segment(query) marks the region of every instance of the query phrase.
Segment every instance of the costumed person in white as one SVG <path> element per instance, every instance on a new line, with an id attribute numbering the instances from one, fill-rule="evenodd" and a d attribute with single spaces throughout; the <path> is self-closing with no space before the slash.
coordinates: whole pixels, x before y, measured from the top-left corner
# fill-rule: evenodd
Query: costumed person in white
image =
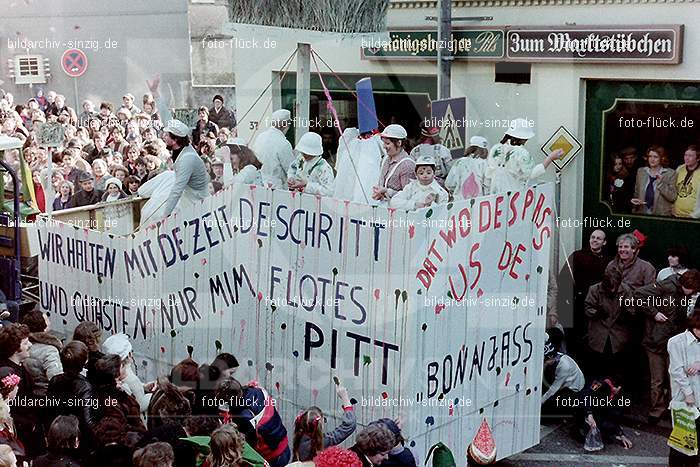
<path id="1" fill-rule="evenodd" d="M 435 159 L 436 164 L 435 173 L 436 180 L 443 186 L 453 164 L 453 159 L 450 150 L 445 146 L 441 144 L 441 140 L 438 128 L 424 126 L 421 130 L 422 141 L 410 152 L 411 157 L 416 160 L 423 156 L 429 156 Z"/>
<path id="2" fill-rule="evenodd" d="M 190 143 L 190 128 L 182 122 L 171 117 L 168 95 L 162 100 L 159 92 L 160 76 L 156 75 L 153 79 L 145 81 L 155 100 L 162 119 L 167 122 L 161 137 L 172 154 L 171 159 L 175 177 L 174 183 L 167 185 L 170 189 L 163 204 L 147 206 L 149 212 L 145 212 L 147 203 L 142 209 L 141 218 L 141 225 L 171 214 L 176 207 L 180 209 L 182 204 L 198 201 L 209 196 L 208 186 L 210 177 L 202 160 Z M 139 190 L 139 195 L 143 196 L 150 191 L 161 185 L 165 178 L 141 192 L 147 182 Z M 161 174 L 149 182 L 159 178 Z M 152 218 L 157 213 L 158 217 Z"/>
<path id="3" fill-rule="evenodd" d="M 372 194 L 372 188 L 380 174 L 381 162 L 384 151 L 381 137 L 377 134 L 368 134 L 362 135 L 357 128 L 346 128 L 340 138 L 336 160 L 336 168 L 337 172 L 334 195 L 335 198 L 366 204 L 370 201 Z"/>
<path id="4" fill-rule="evenodd" d="M 138 189 L 138 196 L 144 198 L 149 198 L 141 209 L 141 216 L 139 228 L 142 228 L 166 216 L 165 209 L 165 203 L 169 196 L 176 177 L 174 170 L 166 170 L 143 184 Z"/>
<path id="5" fill-rule="evenodd" d="M 382 140 L 378 131 L 379 124 L 377 119 L 371 81 L 369 77 L 356 82 L 357 102 L 358 128 L 346 128 L 339 141 L 335 167 L 336 171 L 336 177 L 334 194 L 335 198 L 366 204 L 371 202 L 372 188 L 380 176 L 381 162 L 385 153 Z"/>
<path id="6" fill-rule="evenodd" d="M 373 187 L 373 191 L 372 198 L 381 203 L 386 203 L 397 193 L 407 186 L 415 177 L 415 162 L 403 148 L 403 143 L 407 136 L 407 132 L 403 126 L 396 124 L 392 124 L 387 126 L 381 134 L 386 154 L 382 164 L 379 181 L 378 185 Z"/>
<path id="7" fill-rule="evenodd" d="M 290 165 L 288 173 L 288 187 L 290 191 L 296 191 L 325 196 L 332 196 L 334 191 L 334 177 L 333 170 L 326 160 L 321 157 L 323 153 L 322 139 L 319 134 L 311 132 L 306 132 L 300 139 L 295 148 L 301 155 Z"/>
<path id="8" fill-rule="evenodd" d="M 526 119 L 519 118 L 512 121 L 500 143 L 493 146 L 489 155 L 486 177 L 487 193 L 494 194 L 521 190 L 538 178 L 544 175 L 548 166 L 556 159 L 560 158 L 563 154 L 562 150 L 558 149 L 547 156 L 542 163 L 536 164 L 533 158 L 524 146 L 526 142 L 535 135 L 534 126 Z"/>
<path id="9" fill-rule="evenodd" d="M 285 188 L 288 176 L 287 171 L 289 167 L 294 160 L 294 154 L 291 145 L 285 136 L 291 125 L 291 114 L 289 110 L 284 109 L 280 109 L 273 112 L 270 121 L 270 127 L 258 135 L 252 146 L 252 150 L 262 164 L 262 176 L 263 180 L 266 184 L 270 184 L 272 188 Z"/>
<path id="10" fill-rule="evenodd" d="M 391 198 L 389 205 L 393 208 L 411 210 L 424 208 L 433 204 L 447 203 L 449 197 L 448 193 L 440 186 L 435 177 L 436 169 L 436 162 L 431 156 L 421 156 L 415 163 L 416 180 L 412 181 L 398 193 Z"/>
<path id="11" fill-rule="evenodd" d="M 466 149 L 464 157 L 455 161 L 445 181 L 445 188 L 451 192 L 454 200 L 464 200 L 484 195 L 484 189 L 485 175 L 487 167 L 488 147 L 488 141 L 483 136 L 474 136 L 470 138 L 470 146 Z"/>
<path id="12" fill-rule="evenodd" d="M 264 185 L 260 170 L 261 164 L 253 152 L 246 146 L 245 141 L 241 138 L 236 137 L 228 140 L 226 144 L 216 150 L 215 155 L 224 162 L 223 185 L 228 186 L 235 183 L 242 184 Z"/>
<path id="13" fill-rule="evenodd" d="M 176 206 L 182 207 L 183 202 L 190 204 L 203 199 L 209 196 L 208 185 L 210 178 L 202 159 L 190 144 L 189 129 L 183 122 L 174 119 L 169 121 L 163 131 L 163 139 L 167 147 L 172 153 L 173 167 L 176 175 L 175 182 L 165 203 L 164 212 L 166 216 L 170 215 Z"/>
<path id="14" fill-rule="evenodd" d="M 101 346 L 105 354 L 114 354 L 119 356 L 124 364 L 126 376 L 121 382 L 121 386 L 124 391 L 133 396 L 139 404 L 141 413 L 145 413 L 148 408 L 152 395 L 149 391 L 154 388 L 154 383 L 144 384 L 135 373 L 132 366 L 133 362 L 132 349 L 132 345 L 127 335 L 122 333 L 109 336 Z"/>

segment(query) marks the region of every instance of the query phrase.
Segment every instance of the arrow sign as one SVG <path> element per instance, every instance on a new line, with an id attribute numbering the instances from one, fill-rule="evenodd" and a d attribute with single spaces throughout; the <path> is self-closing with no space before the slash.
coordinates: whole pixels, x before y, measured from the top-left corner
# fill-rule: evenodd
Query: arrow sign
<path id="1" fill-rule="evenodd" d="M 83 51 L 79 49 L 68 49 L 63 54 L 61 60 L 62 70 L 69 76 L 75 78 L 82 76 L 86 71 L 88 63 L 87 57 Z"/>

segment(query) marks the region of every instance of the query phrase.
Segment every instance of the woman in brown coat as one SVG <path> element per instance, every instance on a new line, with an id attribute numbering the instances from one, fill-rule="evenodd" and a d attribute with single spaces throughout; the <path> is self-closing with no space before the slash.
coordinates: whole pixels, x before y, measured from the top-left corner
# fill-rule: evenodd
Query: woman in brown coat
<path id="1" fill-rule="evenodd" d="M 635 310 L 631 305 L 632 289 L 622 282 L 622 273 L 616 268 L 612 268 L 605 272 L 602 282 L 594 284 L 589 288 L 585 301 L 585 313 L 588 323 L 585 339 L 588 350 L 586 370 L 586 379 L 609 377 L 613 376 L 616 381 L 622 381 L 624 364 L 624 356 L 633 338 L 634 318 Z"/>

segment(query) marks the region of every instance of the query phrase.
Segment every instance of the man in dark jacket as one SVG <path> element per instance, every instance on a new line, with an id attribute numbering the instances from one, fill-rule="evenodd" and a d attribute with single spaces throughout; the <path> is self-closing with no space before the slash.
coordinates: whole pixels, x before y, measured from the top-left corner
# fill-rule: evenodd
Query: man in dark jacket
<path id="1" fill-rule="evenodd" d="M 664 395 L 668 373 L 669 359 L 667 348 L 668 340 L 675 335 L 682 332 L 686 325 L 687 318 L 697 304 L 693 303 L 692 296 L 700 290 L 700 274 L 699 270 L 691 269 L 680 275 L 673 275 L 661 282 L 652 284 L 638 289 L 634 294 L 634 303 L 638 310 L 646 315 L 646 323 L 644 337 L 642 343 L 648 357 L 651 382 L 651 406 L 649 416 L 650 423 L 656 423 L 668 405 Z"/>
<path id="2" fill-rule="evenodd" d="M 585 314 L 588 319 L 587 331 L 585 338 L 588 353 L 585 366 L 587 379 L 605 377 L 613 375 L 617 381 L 622 381 L 626 351 L 633 338 L 633 330 L 635 310 L 631 303 L 632 291 L 628 285 L 622 283 L 622 272 L 613 268 L 605 273 L 603 281 L 590 287 L 585 300 Z"/>
<path id="3" fill-rule="evenodd" d="M 567 340 L 567 349 L 570 354 L 576 355 L 581 348 L 583 338 L 586 328 L 585 307 L 584 302 L 590 287 L 600 280 L 611 258 L 605 253 L 604 248 L 607 242 L 607 235 L 602 229 L 596 229 L 589 236 L 588 246 L 573 252 L 569 257 L 559 275 L 557 296 L 558 300 L 558 312 L 560 320 L 565 327 Z"/>
<path id="4" fill-rule="evenodd" d="M 224 128 L 235 129 L 237 122 L 234 113 L 224 106 L 224 98 L 220 95 L 215 95 L 213 99 L 213 107 L 209 109 L 209 120 L 214 123 L 220 128 Z"/>
<path id="5" fill-rule="evenodd" d="M 32 464 L 32 467 L 81 467 L 79 446 L 83 437 L 79 429 L 79 422 L 75 416 L 60 416 L 53 421 L 47 433 L 48 454 L 35 459 Z"/>
<path id="6" fill-rule="evenodd" d="M 86 378 L 81 373 L 88 359 L 88 347 L 83 343 L 75 340 L 70 342 L 61 350 L 60 355 L 64 373 L 53 377 L 50 381 L 47 391 L 47 396 L 58 403 L 48 414 L 45 422 L 49 422 L 59 415 L 73 415 L 77 417 L 82 437 L 82 445 L 87 448 L 90 443 L 89 435 L 95 422 L 95 416 L 97 408 L 94 402 L 93 388 Z"/>
<path id="7" fill-rule="evenodd" d="M 103 192 L 94 188 L 94 177 L 89 173 L 82 173 L 79 178 L 81 190 L 75 193 L 71 199 L 69 206 L 72 208 L 92 205 L 100 202 L 103 194 Z"/>

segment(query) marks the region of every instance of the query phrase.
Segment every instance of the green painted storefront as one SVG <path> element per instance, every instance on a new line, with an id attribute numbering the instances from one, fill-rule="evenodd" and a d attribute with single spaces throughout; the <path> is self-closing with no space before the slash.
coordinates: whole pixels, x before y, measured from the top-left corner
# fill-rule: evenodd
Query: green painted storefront
<path id="1" fill-rule="evenodd" d="M 410 135 L 415 135 L 419 133 L 419 125 L 422 119 L 430 116 L 430 101 L 437 98 L 436 80 L 434 76 L 414 75 L 371 75 L 378 119 L 386 125 L 393 123 L 399 123 L 405 126 Z M 336 103 L 343 101 L 348 102 L 351 106 L 356 106 L 356 100 L 353 94 L 356 81 L 368 76 L 367 74 L 347 74 L 337 75 L 323 74 L 323 81 L 330 92 L 332 100 Z M 281 86 L 282 107 L 293 111 L 296 94 L 296 77 L 294 73 L 288 73 L 282 81 Z M 317 116 L 320 109 L 314 105 L 314 100 L 326 100 L 318 73 L 311 73 L 311 92 L 312 103 L 310 115 L 312 119 Z M 290 142 L 294 140 L 293 129 L 287 135 Z M 356 122 L 351 121 L 349 126 L 356 126 Z"/>
<path id="2" fill-rule="evenodd" d="M 667 266 L 665 249 L 672 244 L 682 244 L 688 246 L 697 267 L 700 259 L 700 220 L 616 213 L 604 199 L 604 182 L 607 158 L 613 152 L 619 151 L 623 146 L 632 145 L 636 147 L 640 158 L 651 144 L 660 144 L 666 148 L 671 162 L 669 166 L 674 169 L 683 162 L 683 152 L 688 144 L 697 144 L 700 140 L 700 83 L 688 82 L 639 82 L 601 81 L 587 80 L 586 87 L 584 174 L 583 215 L 592 218 L 604 219 L 609 218 L 616 225 L 608 229 L 609 235 L 608 247 L 614 252 L 614 239 L 616 235 L 638 229 L 649 237 L 641 255 L 654 263 L 657 268 Z M 653 126 L 653 122 L 648 121 L 650 116 L 661 122 L 675 122 L 676 128 L 625 128 L 630 119 L 637 118 Z M 591 228 L 583 231 L 583 243 L 586 244 Z M 622 221 L 629 221 L 630 227 L 617 227 Z M 686 128 L 680 126 L 685 117 Z M 687 126 L 692 119 L 693 128 Z"/>

